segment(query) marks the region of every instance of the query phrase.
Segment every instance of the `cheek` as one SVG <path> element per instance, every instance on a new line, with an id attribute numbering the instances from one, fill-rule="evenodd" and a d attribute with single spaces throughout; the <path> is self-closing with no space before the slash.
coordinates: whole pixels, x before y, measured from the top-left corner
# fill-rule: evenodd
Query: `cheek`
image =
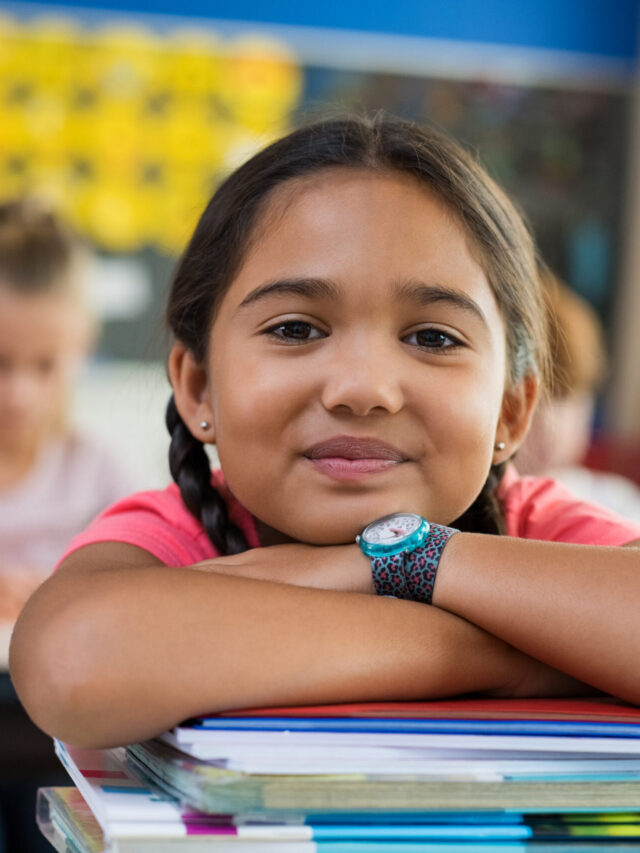
<path id="1" fill-rule="evenodd" d="M 251 355 L 234 358 L 232 353 L 232 357 L 217 361 L 212 366 L 209 383 L 217 443 L 231 445 L 241 442 L 264 447 L 267 442 L 273 442 L 305 403 L 308 398 L 303 387 L 299 368 L 289 360 L 283 359 L 278 363 L 269 362 Z"/>
<path id="2" fill-rule="evenodd" d="M 284 445 L 283 436 L 295 416 L 295 409 L 290 385 L 279 371 L 271 370 L 251 359 L 240 358 L 217 363 L 211 375 L 210 386 L 217 453 L 229 487 L 243 504 L 256 514 L 261 502 L 271 494 L 279 457 L 277 450 Z"/>
<path id="3" fill-rule="evenodd" d="M 75 360 L 65 359 L 57 362 L 55 366 L 49 371 L 40 376 L 40 384 L 43 394 L 47 394 L 52 399 L 58 400 L 64 397 L 73 385 L 78 375 L 78 364 Z"/>
<path id="4" fill-rule="evenodd" d="M 495 435 L 495 429 L 499 419 L 503 394 L 503 387 L 499 371 L 483 371 L 482 376 L 475 372 L 471 375 L 463 377 L 463 381 L 450 380 L 441 391 L 439 402 L 441 427 L 445 429 L 448 423 L 450 431 L 443 436 L 450 442 L 452 450 L 458 442 L 482 447 L 488 443 L 492 445 Z"/>
<path id="5" fill-rule="evenodd" d="M 493 378 L 476 376 L 474 381 L 450 384 L 444 396 L 440 401 L 439 423 L 435 451 L 436 467 L 439 474 L 438 479 L 443 490 L 441 497 L 449 503 L 451 519 L 457 517 L 470 506 L 484 485 L 492 463 L 497 423 L 499 419 L 502 400 L 502 385 Z"/>

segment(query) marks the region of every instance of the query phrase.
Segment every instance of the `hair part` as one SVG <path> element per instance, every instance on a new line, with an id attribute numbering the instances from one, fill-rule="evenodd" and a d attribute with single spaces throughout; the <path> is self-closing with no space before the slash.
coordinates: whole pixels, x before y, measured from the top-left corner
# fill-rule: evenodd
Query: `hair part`
<path id="1" fill-rule="evenodd" d="M 403 120 L 379 114 L 371 118 L 333 118 L 300 128 L 256 154 L 222 183 L 204 212 L 176 270 L 167 308 L 167 324 L 174 335 L 189 349 L 199 363 L 206 358 L 209 333 L 220 301 L 239 269 L 259 225 L 261 215 L 275 190 L 291 180 L 309 177 L 334 168 L 364 169 L 409 175 L 432 192 L 457 217 L 469 239 L 470 246 L 493 291 L 505 325 L 509 385 L 515 385 L 528 374 L 537 374 L 544 384 L 549 373 L 544 310 L 538 282 L 534 244 L 526 224 L 505 194 L 467 152 L 440 132 Z M 504 524 L 495 492 L 505 466 L 493 466 L 481 495 L 457 523 L 466 529 L 495 533 L 503 532 Z M 219 525 L 211 525 L 196 512 L 213 543 L 223 540 Z M 173 474 L 178 483 L 183 476 L 181 468 L 190 465 L 188 454 Z M 182 429 L 174 425 L 171 444 Z"/>

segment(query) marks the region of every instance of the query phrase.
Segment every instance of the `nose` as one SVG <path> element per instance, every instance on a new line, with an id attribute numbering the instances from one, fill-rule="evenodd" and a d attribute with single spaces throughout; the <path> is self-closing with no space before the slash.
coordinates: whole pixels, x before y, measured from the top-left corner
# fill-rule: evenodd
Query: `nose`
<path id="1" fill-rule="evenodd" d="M 389 346 L 379 341 L 354 340 L 336 345 L 329 366 L 322 394 L 322 405 L 329 411 L 343 411 L 359 416 L 365 416 L 374 413 L 396 413 L 402 409 L 404 402 L 401 359 L 393 346 Z"/>

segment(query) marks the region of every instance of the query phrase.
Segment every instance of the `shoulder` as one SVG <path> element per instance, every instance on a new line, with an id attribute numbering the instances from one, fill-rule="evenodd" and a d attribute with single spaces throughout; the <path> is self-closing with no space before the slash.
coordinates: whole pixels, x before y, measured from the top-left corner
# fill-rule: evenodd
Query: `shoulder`
<path id="1" fill-rule="evenodd" d="M 498 494 L 504 509 L 508 535 L 522 538 L 596 545 L 622 545 L 640 538 L 640 525 L 594 502 L 582 500 L 554 478 L 522 476 L 510 465 L 499 487 Z"/>
<path id="2" fill-rule="evenodd" d="M 182 500 L 178 487 L 172 483 L 166 489 L 137 492 L 116 502 L 98 516 L 83 533 L 73 539 L 63 558 L 82 547 L 99 542 L 119 542 L 134 545 L 151 553 L 165 564 L 175 566 L 188 566 L 220 555 L 209 540 L 202 525 L 189 511 Z M 257 535 L 252 517 L 230 494 L 222 482 L 213 479 L 226 501 L 230 514 L 243 528 L 252 547 L 257 546 Z"/>

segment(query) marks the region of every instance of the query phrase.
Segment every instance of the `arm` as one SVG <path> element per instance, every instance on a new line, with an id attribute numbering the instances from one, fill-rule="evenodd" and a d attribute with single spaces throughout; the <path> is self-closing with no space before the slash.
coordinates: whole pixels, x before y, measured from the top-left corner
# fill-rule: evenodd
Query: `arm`
<path id="1" fill-rule="evenodd" d="M 600 547 L 553 543 L 463 533 L 452 537 L 445 549 L 436 580 L 433 602 L 436 606 L 470 621 L 527 654 L 598 689 L 633 703 L 640 704 L 640 679 L 636 664 L 640 650 L 640 540 L 625 547 Z"/>
<path id="2" fill-rule="evenodd" d="M 104 542 L 77 551 L 31 598 L 16 626 L 11 649 L 11 671 L 17 691 L 35 722 L 51 734 L 79 745 L 106 746 L 147 738 L 195 714 L 240 707 L 395 699 L 425 699 L 473 691 L 502 689 L 519 680 L 526 658 L 506 644 L 454 615 L 411 602 L 384 599 L 368 594 L 311 588 L 216 573 L 213 560 L 206 571 L 167 568 L 146 552 L 131 546 Z M 358 558 L 357 569 L 366 578 L 367 562 L 355 547 L 345 546 L 342 554 Z M 336 565 L 335 549 L 328 549 L 324 556 Z M 272 549 L 262 549 L 262 560 Z"/>
<path id="3" fill-rule="evenodd" d="M 444 610 L 471 623 L 523 652 L 519 681 L 502 691 L 502 695 L 547 695 L 576 693 L 579 683 L 640 705 L 640 680 L 635 662 L 640 653 L 640 540 L 623 547 L 601 547 L 537 541 L 459 532 L 446 544 L 436 579 L 432 610 Z M 336 564 L 341 560 L 350 564 L 349 583 L 371 588 L 370 570 L 366 576 L 356 566 L 359 550 L 355 545 L 332 549 L 334 566 L 326 570 L 338 574 Z M 309 582 L 322 584 L 323 574 L 315 569 Z M 293 570 L 285 564 L 284 575 L 292 583 Z M 560 672 L 569 676 L 563 685 Z M 255 571 L 266 572 L 263 564 Z"/>
<path id="4" fill-rule="evenodd" d="M 432 609 L 443 609 L 481 628 L 523 652 L 519 679 L 498 694 L 517 696 L 575 694 L 581 687 L 586 694 L 587 686 L 640 705 L 640 680 L 634 663 L 640 650 L 640 540 L 623 547 L 599 547 L 463 533 L 454 535 L 445 548 L 436 580 Z M 231 571 L 254 577 L 280 578 L 286 582 L 322 586 L 330 582 L 346 589 L 372 590 L 371 571 L 356 546 L 308 549 L 309 556 L 302 560 L 305 546 L 286 546 L 269 549 L 270 555 L 251 552 L 217 561 L 216 571 Z M 287 549 L 299 560 L 286 559 Z"/>

